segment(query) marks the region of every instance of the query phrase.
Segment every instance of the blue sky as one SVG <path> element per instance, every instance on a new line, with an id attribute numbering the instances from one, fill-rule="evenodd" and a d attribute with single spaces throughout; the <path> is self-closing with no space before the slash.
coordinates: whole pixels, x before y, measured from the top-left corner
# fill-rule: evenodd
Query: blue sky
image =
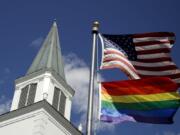
<path id="1" fill-rule="evenodd" d="M 91 60 L 91 51 L 92 43 L 91 28 L 93 20 L 98 20 L 100 23 L 100 32 L 116 34 L 152 32 L 157 31 L 173 31 L 176 35 L 176 41 L 171 54 L 175 63 L 180 67 L 179 53 L 180 47 L 178 44 L 180 44 L 180 1 L 178 0 L 134 0 L 73 0 L 29 0 L 31 1 L 19 0 L 14 1 L 6 0 L 1 0 L 0 3 L 0 112 L 7 111 L 11 98 L 12 100 L 14 89 L 14 80 L 19 77 L 25 74 L 40 46 L 40 44 L 47 34 L 51 26 L 54 19 L 56 18 L 59 30 L 62 52 L 67 62 L 66 70 L 76 74 L 80 72 L 88 76 L 88 70 Z M 99 135 L 122 135 L 129 135 L 133 134 L 142 135 L 146 134 L 147 135 L 180 135 L 180 111 L 178 111 L 174 119 L 175 123 L 172 125 L 156 125 L 136 123 L 124 123 L 120 125 L 107 125 L 101 124 L 101 126 L 97 133 Z M 77 126 L 80 120 L 84 119 L 84 104 L 81 111 L 77 112 L 77 107 L 81 107 L 80 104 L 75 103 L 79 100 L 76 95 L 76 101 L 74 101 L 72 120 Z M 81 85 L 75 86 L 72 80 L 68 81 L 77 89 L 86 88 L 88 81 L 81 82 L 82 78 L 78 78 Z M 120 78 L 124 79 L 123 75 L 120 71 L 118 76 L 112 73 L 111 78 Z M 69 73 L 67 78 L 71 79 Z M 74 63 L 72 59 L 75 59 Z"/>

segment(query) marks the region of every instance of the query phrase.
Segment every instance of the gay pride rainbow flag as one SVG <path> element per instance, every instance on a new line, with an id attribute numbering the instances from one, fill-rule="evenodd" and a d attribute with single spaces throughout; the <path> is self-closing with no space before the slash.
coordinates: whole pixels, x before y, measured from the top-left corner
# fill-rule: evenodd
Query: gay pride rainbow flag
<path id="1" fill-rule="evenodd" d="M 149 123 L 164 124 L 168 124 L 173 123 L 173 117 L 177 110 L 180 105 L 180 96 L 177 91 L 178 87 L 171 79 L 163 77 L 153 77 L 155 78 L 150 78 L 135 80 L 116 81 L 112 82 L 102 82 L 100 85 L 100 120 L 107 122 L 119 123 L 125 121 L 144 122 Z"/>

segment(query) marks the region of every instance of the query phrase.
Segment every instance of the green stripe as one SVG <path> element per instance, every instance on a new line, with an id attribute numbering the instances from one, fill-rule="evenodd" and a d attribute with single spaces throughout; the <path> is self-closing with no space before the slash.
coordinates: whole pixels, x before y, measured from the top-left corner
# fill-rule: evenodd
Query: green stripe
<path id="1" fill-rule="evenodd" d="M 119 109 L 123 109 L 138 110 L 146 110 L 161 109 L 166 109 L 175 108 L 180 106 L 180 100 L 171 100 L 163 101 L 147 102 L 131 103 L 122 103 L 116 102 L 112 103 L 114 102 L 103 101 L 102 99 L 101 104 L 101 108 L 105 107 L 103 108 L 116 109 L 114 108 Z"/>

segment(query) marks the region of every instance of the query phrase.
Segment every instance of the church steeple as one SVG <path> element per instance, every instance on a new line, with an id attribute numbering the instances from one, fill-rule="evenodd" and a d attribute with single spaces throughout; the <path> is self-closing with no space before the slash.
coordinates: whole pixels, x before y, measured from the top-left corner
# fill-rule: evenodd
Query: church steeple
<path id="1" fill-rule="evenodd" d="M 56 22 L 54 20 L 54 22 L 51 28 L 49 33 L 44 41 L 44 42 L 41 48 L 38 53 L 29 69 L 28 68 L 27 75 L 30 74 L 31 74 L 40 70 L 45 70 L 47 69 L 55 71 L 58 75 L 60 75 L 65 81 L 64 66 L 62 58 L 61 50 L 60 46 L 59 39 L 58 31 Z"/>
<path id="2" fill-rule="evenodd" d="M 57 26 L 56 22 L 54 22 L 51 28 L 38 53 L 30 67 L 27 72 L 25 76 L 22 77 L 15 80 L 15 90 L 14 97 L 12 103 L 11 110 L 19 109 L 26 106 L 33 104 L 40 101 L 45 100 L 50 104 L 65 117 L 69 120 L 70 119 L 71 107 L 72 98 L 74 94 L 74 90 L 68 85 L 65 79 L 64 66 L 61 51 Z"/>
<path id="3" fill-rule="evenodd" d="M 0 116 L 0 133 L 4 135 L 10 135 L 14 134 L 23 135 L 27 134 L 30 135 L 83 135 L 70 121 L 71 109 L 72 98 L 74 94 L 74 90 L 68 85 L 65 79 L 64 68 L 60 47 L 59 40 L 58 31 L 57 26 L 55 21 L 52 26 L 48 35 L 43 43 L 41 48 L 34 60 L 27 73 L 23 76 L 15 80 L 15 89 L 11 107 L 11 111 Z"/>

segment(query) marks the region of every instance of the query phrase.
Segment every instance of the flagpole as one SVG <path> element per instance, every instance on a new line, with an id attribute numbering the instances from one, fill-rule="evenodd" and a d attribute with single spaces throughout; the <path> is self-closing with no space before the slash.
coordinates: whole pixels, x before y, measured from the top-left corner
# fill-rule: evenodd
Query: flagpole
<path id="1" fill-rule="evenodd" d="M 96 47 L 97 39 L 99 24 L 99 22 L 95 21 L 93 24 L 92 31 L 93 39 L 92 52 L 92 56 L 90 76 L 89 90 L 88 95 L 88 109 L 87 120 L 86 129 L 87 135 L 92 135 L 92 129 L 93 113 L 93 107 L 94 91 L 94 83 L 95 67 L 95 63 Z"/>

